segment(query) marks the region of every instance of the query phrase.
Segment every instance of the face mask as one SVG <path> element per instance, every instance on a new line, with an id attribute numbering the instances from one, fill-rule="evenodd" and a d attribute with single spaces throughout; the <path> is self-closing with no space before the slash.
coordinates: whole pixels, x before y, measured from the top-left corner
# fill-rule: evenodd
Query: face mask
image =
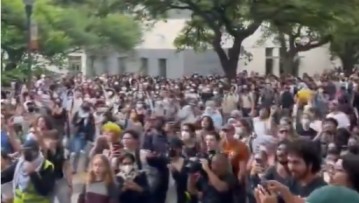
<path id="1" fill-rule="evenodd" d="M 288 125 L 287 121 L 284 120 L 280 120 L 280 125 Z"/>
<path id="2" fill-rule="evenodd" d="M 241 135 L 243 133 L 243 129 L 240 127 L 235 127 L 235 132 L 237 135 Z"/>
<path id="3" fill-rule="evenodd" d="M 319 89 L 318 90 L 319 93 L 323 93 L 325 91 L 321 88 Z"/>
<path id="4" fill-rule="evenodd" d="M 111 91 L 109 91 L 108 94 L 109 96 L 113 96 L 115 94 Z"/>
<path id="5" fill-rule="evenodd" d="M 219 93 L 216 91 L 214 91 L 213 94 L 216 95 Z"/>
<path id="6" fill-rule="evenodd" d="M 206 107 L 205 112 L 207 113 L 211 113 L 213 109 L 210 107 Z"/>
<path id="7" fill-rule="evenodd" d="M 182 140 L 186 140 L 190 139 L 190 134 L 188 132 L 184 131 L 183 132 L 182 130 L 181 135 Z"/>
<path id="8" fill-rule="evenodd" d="M 11 99 L 11 102 L 10 100 L 11 105 L 16 105 L 16 100 L 15 99 Z"/>
<path id="9" fill-rule="evenodd" d="M 156 90 L 160 89 L 160 88 L 157 84 L 155 87 Z"/>
<path id="10" fill-rule="evenodd" d="M 121 171 L 123 171 L 125 173 L 130 173 L 134 168 L 134 166 L 132 165 L 124 165 L 120 167 Z"/>
<path id="11" fill-rule="evenodd" d="M 306 118 L 304 118 L 301 120 L 301 124 L 304 126 L 308 126 L 310 122 L 310 120 Z"/>

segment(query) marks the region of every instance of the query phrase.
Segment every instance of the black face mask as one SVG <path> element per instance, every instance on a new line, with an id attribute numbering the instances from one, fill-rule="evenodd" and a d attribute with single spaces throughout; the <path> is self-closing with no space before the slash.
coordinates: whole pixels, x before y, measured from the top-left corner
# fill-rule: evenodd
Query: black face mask
<path id="1" fill-rule="evenodd" d="M 23 152 L 24 160 L 30 162 L 31 162 L 37 158 L 38 154 L 38 152 L 31 150 L 26 150 Z"/>

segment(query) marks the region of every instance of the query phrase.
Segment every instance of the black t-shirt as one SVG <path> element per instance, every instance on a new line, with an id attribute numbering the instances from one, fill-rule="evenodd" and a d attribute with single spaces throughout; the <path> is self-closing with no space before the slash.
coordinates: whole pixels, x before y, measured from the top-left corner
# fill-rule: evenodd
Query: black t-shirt
<path id="1" fill-rule="evenodd" d="M 56 179 L 60 179 L 63 178 L 64 174 L 63 173 L 63 166 L 68 157 L 65 157 L 65 154 L 64 149 L 62 146 L 58 146 L 55 152 L 55 153 L 50 152 L 52 151 L 47 151 L 46 154 L 47 160 L 54 164 L 54 171 Z"/>
<path id="2" fill-rule="evenodd" d="M 278 174 L 275 166 L 270 166 L 272 167 L 268 168 L 264 176 L 264 179 L 267 180 L 275 180 L 285 185 L 288 185 L 289 180 L 288 178 L 284 178 Z"/>
<path id="3" fill-rule="evenodd" d="M 200 192 L 202 192 L 202 203 L 233 203 L 234 201 L 236 185 L 238 185 L 237 183 L 237 179 L 234 175 L 230 174 L 220 178 L 221 180 L 226 182 L 229 186 L 229 190 L 224 192 L 220 192 L 215 189 L 208 181 L 209 181 L 207 178 L 201 177 L 197 183 L 197 187 Z"/>
<path id="4" fill-rule="evenodd" d="M 308 130 L 303 130 L 305 129 L 301 126 L 303 125 L 298 124 L 296 130 L 297 132 L 300 136 L 312 139 L 317 135 L 317 132 L 311 128 L 306 129 Z"/>
<path id="5" fill-rule="evenodd" d="M 314 190 L 326 185 L 328 184 L 322 179 L 324 178 L 321 177 L 317 177 L 314 179 L 308 184 L 304 186 L 300 185 L 301 184 L 297 181 L 293 179 L 291 179 L 289 180 L 289 184 L 288 186 L 290 190 L 293 194 L 298 196 L 305 197 L 309 196 L 311 192 L 315 191 Z"/>

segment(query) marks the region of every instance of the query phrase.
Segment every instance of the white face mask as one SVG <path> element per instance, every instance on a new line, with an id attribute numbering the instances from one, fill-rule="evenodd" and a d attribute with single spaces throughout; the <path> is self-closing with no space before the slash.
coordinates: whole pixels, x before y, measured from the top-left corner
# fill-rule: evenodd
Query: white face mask
<path id="1" fill-rule="evenodd" d="M 214 91 L 213 94 L 216 95 L 219 93 L 216 91 Z"/>
<path id="2" fill-rule="evenodd" d="M 235 132 L 237 135 L 241 135 L 243 133 L 243 129 L 240 127 L 235 127 Z"/>
<path id="3" fill-rule="evenodd" d="M 182 140 L 189 140 L 190 138 L 190 133 L 185 131 L 183 131 L 182 130 L 181 135 Z"/>
<path id="4" fill-rule="evenodd" d="M 128 173 L 132 171 L 134 168 L 134 166 L 132 165 L 124 165 L 120 167 L 120 170 L 124 172 L 124 173 Z"/>
<path id="5" fill-rule="evenodd" d="M 16 105 L 16 100 L 12 98 L 10 102 L 12 106 L 13 105 Z"/>
<path id="6" fill-rule="evenodd" d="M 310 120 L 306 118 L 302 118 L 304 119 L 301 119 L 301 124 L 304 126 L 308 126 L 310 124 Z"/>

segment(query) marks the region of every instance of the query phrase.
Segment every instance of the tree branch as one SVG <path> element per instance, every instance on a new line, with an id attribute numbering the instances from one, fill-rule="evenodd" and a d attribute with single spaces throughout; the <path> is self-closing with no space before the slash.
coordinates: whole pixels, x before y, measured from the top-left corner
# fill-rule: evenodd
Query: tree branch
<path id="1" fill-rule="evenodd" d="M 314 48 L 321 46 L 329 42 L 332 38 L 332 36 L 330 35 L 329 35 L 322 37 L 318 42 L 314 43 L 310 42 L 304 45 L 299 45 L 301 44 L 297 45 L 297 47 L 296 48 L 298 52 L 302 52 L 307 51 Z"/>

